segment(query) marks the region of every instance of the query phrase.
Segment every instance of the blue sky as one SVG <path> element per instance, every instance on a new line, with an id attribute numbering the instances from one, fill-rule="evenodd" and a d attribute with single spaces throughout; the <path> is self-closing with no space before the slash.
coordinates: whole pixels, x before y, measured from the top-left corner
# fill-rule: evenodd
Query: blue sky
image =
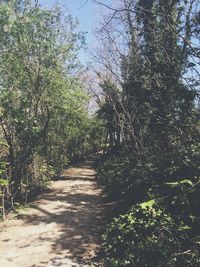
<path id="1" fill-rule="evenodd" d="M 65 9 L 69 10 L 69 12 L 72 16 L 77 18 L 79 22 L 79 26 L 78 28 L 82 31 L 87 33 L 85 34 L 88 51 L 93 49 L 96 45 L 96 41 L 94 33 L 95 26 L 97 26 L 99 21 L 100 21 L 100 17 L 99 12 L 100 8 L 99 6 L 94 4 L 91 0 L 88 0 L 86 4 L 85 5 L 83 4 L 87 1 L 85 0 L 58 0 L 60 1 L 52 0 L 40 0 L 39 2 L 42 6 L 51 7 L 57 2 L 61 4 Z M 89 57 L 88 52 L 81 51 L 80 54 L 80 61 L 84 64 L 86 64 L 88 60 L 89 62 Z M 109 3 L 112 0 L 108 0 L 103 2 L 107 3 L 105 2 Z M 103 8 L 103 11 L 107 12 L 107 9 Z"/>

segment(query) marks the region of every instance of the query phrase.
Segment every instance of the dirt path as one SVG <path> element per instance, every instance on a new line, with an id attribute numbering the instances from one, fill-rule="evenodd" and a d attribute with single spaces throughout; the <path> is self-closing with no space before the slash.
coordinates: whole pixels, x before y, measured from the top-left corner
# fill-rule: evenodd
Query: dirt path
<path id="1" fill-rule="evenodd" d="M 103 203 L 103 198 L 101 189 L 97 187 L 95 180 L 95 170 L 92 168 L 93 160 L 89 158 L 87 161 L 68 170 L 64 173 L 60 180 L 52 183 L 48 192 L 37 198 L 32 207 L 16 219 L 7 220 L 4 227 L 0 226 L 0 267 L 47 267 L 60 266 L 64 267 L 89 266 L 101 266 L 94 260 L 99 249 L 99 238 L 102 228 L 105 223 L 105 206 Z"/>

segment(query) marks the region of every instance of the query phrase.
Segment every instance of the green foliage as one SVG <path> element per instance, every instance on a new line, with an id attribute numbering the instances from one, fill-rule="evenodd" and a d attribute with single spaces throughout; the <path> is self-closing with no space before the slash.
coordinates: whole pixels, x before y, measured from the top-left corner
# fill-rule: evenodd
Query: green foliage
<path id="1" fill-rule="evenodd" d="M 120 216 L 113 221 L 106 229 L 104 237 L 104 248 L 106 266 L 171 266 L 188 266 L 195 267 L 200 264 L 199 230 L 200 216 L 199 210 L 200 200 L 199 196 L 200 188 L 199 163 L 200 156 L 198 146 L 194 141 L 189 144 L 185 143 L 181 150 L 172 150 L 166 154 L 158 153 L 139 160 L 133 153 L 126 156 L 126 151 L 121 150 L 116 153 L 109 153 L 101 159 L 98 168 L 98 177 L 99 181 L 105 188 L 108 195 L 117 200 L 125 202 L 125 214 Z M 126 210 L 131 206 L 133 206 L 130 210 Z"/>
<path id="2" fill-rule="evenodd" d="M 97 171 L 97 177 L 100 184 L 104 185 L 106 192 L 110 195 L 114 197 L 119 199 L 125 194 L 128 189 L 127 185 L 131 183 L 129 183 L 130 179 L 129 172 L 129 161 L 123 160 L 122 159 L 122 158 L 113 157 L 113 158 L 107 160 L 100 163 L 99 163 Z"/>
<path id="3" fill-rule="evenodd" d="M 8 180 L 4 179 L 0 179 L 0 186 L 4 186 L 3 187 L 8 185 L 9 181 L 8 183 Z"/>
<path id="4" fill-rule="evenodd" d="M 190 241 L 184 231 L 178 231 L 177 226 L 171 217 L 159 208 L 152 207 L 152 202 L 137 205 L 125 214 L 120 216 L 119 218 L 113 219 L 112 223 L 108 226 L 104 236 L 103 235 L 104 243 L 104 248 L 106 260 L 106 266 L 119 266 L 140 267 L 147 266 L 151 267 L 170 266 L 170 267 L 177 266 L 197 266 L 200 262 L 199 245 L 196 243 L 191 246 Z"/>
<path id="5" fill-rule="evenodd" d="M 126 155 L 126 151 L 122 152 L 122 148 L 121 151 L 115 152 L 112 156 L 108 155 L 106 157 L 102 158 L 98 166 L 97 172 L 97 176 L 100 184 L 104 185 L 105 190 L 107 194 L 115 198 L 115 199 L 127 201 L 131 204 L 140 202 L 146 200 L 149 196 L 149 191 L 153 185 L 154 181 L 153 178 L 157 175 L 158 169 L 155 162 L 151 158 L 138 160 L 136 154 Z"/>
<path id="6" fill-rule="evenodd" d="M 99 113 L 105 122 L 109 147 L 105 146 L 106 156 L 102 157 L 97 170 L 99 183 L 103 184 L 107 194 L 119 202 L 119 212 L 123 213 L 109 225 L 104 236 L 106 261 L 106 266 L 157 266 L 188 266 L 195 267 L 200 265 L 199 259 L 200 213 L 199 209 L 200 201 L 200 155 L 199 138 L 200 134 L 199 113 L 199 98 L 198 77 L 193 73 L 198 73 L 198 68 L 196 64 L 199 60 L 197 34 L 199 30 L 196 23 L 199 12 L 198 1 L 172 1 L 144 0 L 130 1 L 127 0 L 120 2 L 118 12 L 105 17 L 107 23 L 102 35 L 108 68 L 99 75 L 101 79 L 100 84 L 105 96 L 104 102 L 100 108 Z M 120 57 L 118 69 L 116 66 L 116 59 Z M 126 44 L 126 49 L 121 49 L 121 43 Z M 110 49 L 112 43 L 117 51 Z"/>
<path id="7" fill-rule="evenodd" d="M 36 188 L 45 188 L 52 176 L 59 175 L 69 165 L 70 161 L 82 158 L 93 150 L 99 143 L 100 136 L 94 132 L 102 128 L 96 119 L 88 114 L 87 105 L 90 100 L 81 84 L 80 74 L 82 70 L 77 58 L 78 51 L 84 43 L 84 36 L 75 29 L 77 24 L 69 15 L 65 15 L 57 5 L 51 10 L 40 7 L 32 1 L 11 1 L 4 1 L 0 3 L 0 41 L 1 47 L 0 58 L 0 151 L 2 156 L 0 162 L 5 162 L 6 166 L 3 171 L 0 164 L 0 179 L 1 191 L 5 192 L 6 204 L 14 201 L 21 202 Z M 93 135 L 94 141 L 91 141 L 90 135 Z M 4 190 L 5 186 L 9 188 Z"/>

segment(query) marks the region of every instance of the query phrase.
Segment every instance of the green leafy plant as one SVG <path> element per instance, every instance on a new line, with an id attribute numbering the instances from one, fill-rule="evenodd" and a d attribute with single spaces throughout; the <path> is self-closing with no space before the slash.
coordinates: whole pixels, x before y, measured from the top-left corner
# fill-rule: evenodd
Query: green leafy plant
<path id="1" fill-rule="evenodd" d="M 141 267 L 145 266 L 149 267 L 170 266 L 168 267 L 177 266 L 197 266 L 200 262 L 198 247 L 197 243 L 193 248 L 186 253 L 187 247 L 186 242 L 190 242 L 182 230 L 182 234 L 177 230 L 177 226 L 169 215 L 159 208 L 155 208 L 153 204 L 155 201 L 148 201 L 132 208 L 129 212 L 114 219 L 107 229 L 103 237 L 104 242 L 105 262 L 106 266 L 116 266 L 120 267 L 124 266 L 131 267 Z"/>

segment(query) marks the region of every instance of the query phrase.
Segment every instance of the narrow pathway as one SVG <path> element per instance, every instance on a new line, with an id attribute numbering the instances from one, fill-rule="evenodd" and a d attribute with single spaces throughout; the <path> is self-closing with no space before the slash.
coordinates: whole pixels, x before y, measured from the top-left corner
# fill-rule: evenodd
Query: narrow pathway
<path id="1" fill-rule="evenodd" d="M 17 218 L 5 221 L 4 226 L 0 225 L 0 267 L 48 267 L 59 266 L 63 267 L 94 266 L 101 266 L 95 259 L 99 249 L 99 239 L 102 229 L 102 227 L 105 223 L 105 206 L 103 203 L 103 197 L 101 189 L 97 187 L 95 179 L 95 172 L 92 166 L 93 162 L 92 157 L 83 163 L 66 171 L 61 177 L 59 181 L 53 182 L 48 191 L 48 192 L 38 197 L 31 208 Z"/>

